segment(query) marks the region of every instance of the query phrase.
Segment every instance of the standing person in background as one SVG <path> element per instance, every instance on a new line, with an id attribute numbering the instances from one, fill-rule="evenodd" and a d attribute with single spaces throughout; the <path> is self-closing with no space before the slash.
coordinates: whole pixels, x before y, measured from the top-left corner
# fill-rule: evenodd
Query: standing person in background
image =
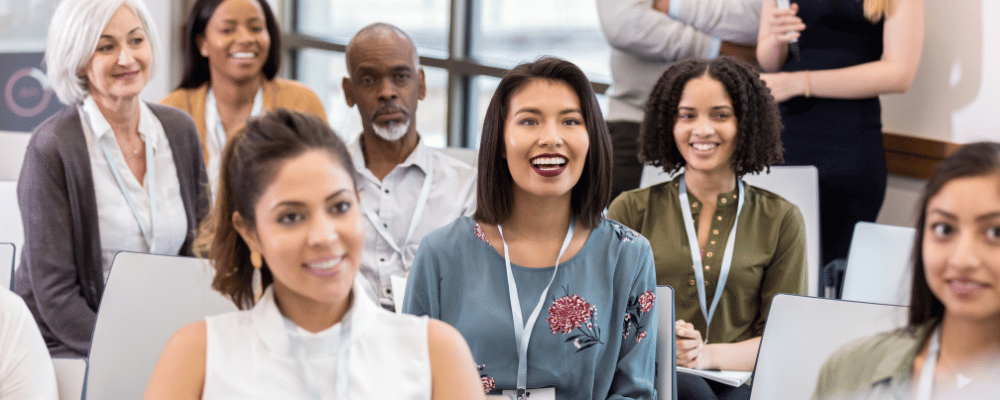
<path id="1" fill-rule="evenodd" d="M 267 0 L 197 0 L 187 20 L 183 38 L 185 70 L 179 87 L 160 102 L 186 110 L 195 121 L 201 140 L 211 186 L 214 193 L 219 173 L 219 157 L 227 139 L 237 131 L 248 117 L 256 116 L 267 110 L 282 108 L 301 111 L 325 119 L 325 113 L 318 97 L 310 89 L 296 82 L 276 78 L 281 62 L 281 31 Z"/>
<path id="2" fill-rule="evenodd" d="M 614 151 L 614 170 L 615 178 L 612 190 L 612 200 L 622 192 L 639 187 L 643 166 L 638 160 L 637 141 L 646 101 L 651 89 L 666 68 L 673 62 L 689 58 L 713 58 L 719 55 L 735 56 L 753 64 L 760 9 L 760 0 L 596 0 L 602 29 L 611 47 L 611 62 L 612 84 L 607 93 L 610 98 L 610 109 L 606 113 Z"/>
<path id="3" fill-rule="evenodd" d="M 503 77 L 487 108 L 480 151 L 477 207 L 475 217 L 462 217 L 430 234 L 421 244 L 407 288 L 404 312 L 439 319 L 456 327 L 465 337 L 479 366 L 485 392 L 515 394 L 522 400 L 526 390 L 531 399 L 565 400 L 654 399 L 657 329 L 656 284 L 650 242 L 632 230 L 603 217 L 611 185 L 611 141 L 588 78 L 575 64 L 548 56 L 514 67 Z"/>
<path id="4" fill-rule="evenodd" d="M 426 91 L 424 73 L 414 44 L 405 32 L 390 24 L 376 23 L 363 28 L 350 40 L 346 52 L 346 60 L 349 76 L 342 80 L 347 105 L 357 107 L 362 120 L 363 132 L 348 148 L 361 177 L 359 182 L 362 209 L 366 226 L 365 252 L 361 264 L 361 275 L 367 282 L 369 293 L 385 308 L 394 310 L 392 277 L 405 277 L 410 269 L 418 245 L 425 235 L 459 217 L 471 215 L 475 208 L 475 170 L 469 165 L 426 146 L 417 129 L 416 110 Z"/>
<path id="5" fill-rule="evenodd" d="M 48 78 L 61 102 L 70 105 L 38 126 L 30 139 L 18 183 L 18 200 L 24 227 L 25 245 L 15 279 L 16 292 L 26 300 L 52 356 L 87 357 L 97 312 L 115 254 L 124 251 L 190 256 L 195 229 L 208 209 L 207 181 L 197 131 L 189 116 L 177 108 L 145 103 L 139 97 L 158 61 L 156 31 L 149 13 L 141 0 L 64 0 L 56 7 L 48 35 L 45 56 Z"/>
<path id="6" fill-rule="evenodd" d="M 822 367 L 813 398 L 823 400 L 913 398 L 920 400 L 941 399 L 978 399 L 995 398 L 1000 385 L 1000 298 L 1000 147 L 997 142 L 980 142 L 966 145 L 944 160 L 927 182 L 921 199 L 914 243 L 911 299 L 908 326 L 848 344 L 832 355 Z"/>
<path id="7" fill-rule="evenodd" d="M 652 89 L 639 142 L 641 158 L 671 174 L 683 168 L 684 173 L 667 182 L 624 193 L 610 205 L 607 216 L 635 230 L 651 241 L 659 284 L 674 286 L 676 297 L 677 365 L 690 368 L 752 371 L 773 297 L 778 293 L 807 294 L 806 253 L 804 221 L 797 207 L 778 195 L 744 183 L 742 177 L 749 173 L 758 173 L 781 161 L 780 118 L 770 93 L 751 66 L 728 56 L 709 60 L 684 60 L 671 65 Z M 677 373 L 679 399 L 748 399 L 750 390 L 746 385 L 735 388 L 690 374 Z"/>
<path id="8" fill-rule="evenodd" d="M 764 0 L 756 55 L 765 73 L 761 75 L 779 104 L 785 129 L 782 138 L 785 149 L 784 157 L 787 165 L 815 165 L 819 171 L 822 257 L 823 264 L 847 256 L 855 223 L 862 221 L 875 222 L 883 202 L 887 177 L 884 155 L 879 95 L 905 92 L 913 81 L 920 60 L 923 34 L 923 0 L 798 0 L 787 9 L 777 8 L 775 0 Z M 789 42 L 796 39 L 800 54 L 798 58 L 789 55 Z"/>

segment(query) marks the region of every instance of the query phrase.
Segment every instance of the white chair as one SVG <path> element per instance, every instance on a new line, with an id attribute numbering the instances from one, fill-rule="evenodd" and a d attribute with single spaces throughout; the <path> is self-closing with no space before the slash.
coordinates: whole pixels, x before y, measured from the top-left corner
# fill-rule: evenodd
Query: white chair
<path id="1" fill-rule="evenodd" d="M 14 258 L 15 248 L 13 244 L 9 243 L 0 243 L 0 287 L 11 290 L 14 288 L 12 287 L 14 268 Z"/>
<path id="2" fill-rule="evenodd" d="M 830 355 L 842 346 L 862 338 L 906 325 L 907 307 L 855 302 L 784 294 L 779 294 L 774 298 L 758 352 L 751 393 L 751 400 L 794 399 L 809 399 L 815 390 L 821 367 Z"/>
<path id="3" fill-rule="evenodd" d="M 912 282 L 912 252 L 916 232 L 915 228 L 885 225 L 865 222 L 859 222 L 855 227 L 849 251 L 841 299 L 895 305 L 909 305 Z"/>
<path id="4" fill-rule="evenodd" d="M 478 150 L 469 148 L 455 147 L 445 147 L 438 150 L 447 155 L 464 162 L 475 168 L 477 167 L 478 159 Z"/>
<path id="5" fill-rule="evenodd" d="M 671 286 L 662 285 L 657 287 L 656 295 L 658 308 L 657 353 L 656 390 L 658 399 L 677 399 L 676 374 L 676 346 L 674 290 Z"/>
<path id="6" fill-rule="evenodd" d="M 24 236 L 20 211 L 17 199 L 17 180 L 0 180 L 0 242 L 4 242 L 13 243 L 15 248 L 14 259 L 15 268 L 19 266 L 20 253 L 24 240 Z"/>
<path id="7" fill-rule="evenodd" d="M 210 284 L 214 271 L 206 260 L 184 257 L 122 252 L 115 257 L 97 316 L 90 353 L 86 387 L 86 399 L 135 399 L 142 398 L 155 365 L 166 343 L 175 331 L 189 323 L 200 320 L 207 316 L 236 310 L 235 305 L 227 298 L 210 288 Z"/>
<path id="8" fill-rule="evenodd" d="M 18 132 L 0 131 L 0 180 L 17 180 L 19 176 L 26 150 L 31 134 L 24 132 Z"/>
<path id="9" fill-rule="evenodd" d="M 58 393 L 60 400 L 79 400 L 82 398 L 84 385 L 87 369 L 87 359 L 83 358 L 53 358 L 52 361 L 55 373 Z"/>
<path id="10" fill-rule="evenodd" d="M 769 173 L 762 173 L 758 175 L 747 175 L 742 178 L 746 183 L 778 194 L 799 208 L 805 222 L 807 254 L 808 293 L 811 297 L 820 294 L 819 281 L 820 251 L 820 231 L 818 177 L 818 170 L 813 166 L 772 166 Z M 645 165 L 641 181 L 641 187 L 645 187 L 670 180 L 675 175 L 665 173 L 661 168 Z"/>

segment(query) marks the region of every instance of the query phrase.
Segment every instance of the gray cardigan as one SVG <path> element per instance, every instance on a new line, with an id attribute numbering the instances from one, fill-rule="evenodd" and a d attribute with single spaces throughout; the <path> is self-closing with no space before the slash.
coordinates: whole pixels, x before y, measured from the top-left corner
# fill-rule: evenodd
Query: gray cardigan
<path id="1" fill-rule="evenodd" d="M 21 263 L 15 275 L 15 292 L 22 296 L 35 319 L 52 356 L 84 357 L 88 355 L 97 312 L 104 289 L 98 215 L 91 163 L 78 109 L 70 105 L 39 125 L 30 139 L 18 183 L 17 195 L 24 228 L 24 247 L 21 254 Z M 209 204 L 208 182 L 198 134 L 190 116 L 175 107 L 147 104 L 163 126 L 173 155 L 189 230 L 179 254 L 191 256 L 191 247 L 197 225 L 207 213 Z"/>

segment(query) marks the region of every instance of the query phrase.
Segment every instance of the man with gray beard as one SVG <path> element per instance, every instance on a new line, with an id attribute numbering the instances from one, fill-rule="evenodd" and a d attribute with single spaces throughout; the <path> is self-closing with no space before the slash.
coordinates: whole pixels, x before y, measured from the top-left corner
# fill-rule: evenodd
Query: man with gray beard
<path id="1" fill-rule="evenodd" d="M 362 256 L 359 279 L 365 280 L 370 295 L 385 308 L 393 310 L 394 290 L 403 291 L 402 279 L 408 272 L 420 241 L 427 234 L 461 216 L 472 215 L 475 209 L 476 169 L 424 144 L 416 128 L 416 111 L 418 103 L 426 94 L 425 80 L 415 45 L 405 32 L 389 24 L 377 23 L 362 28 L 349 42 L 346 52 L 346 62 L 349 76 L 344 78 L 342 84 L 348 106 L 357 105 L 364 129 L 357 141 L 348 146 L 354 165 L 360 176 L 357 181 L 365 227 L 365 250 Z"/>

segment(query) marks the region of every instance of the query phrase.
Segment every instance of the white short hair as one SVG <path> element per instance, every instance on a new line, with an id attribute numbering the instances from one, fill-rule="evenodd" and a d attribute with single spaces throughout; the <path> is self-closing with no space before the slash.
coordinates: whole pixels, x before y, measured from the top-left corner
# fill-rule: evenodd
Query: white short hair
<path id="1" fill-rule="evenodd" d="M 128 6 L 139 19 L 146 33 L 146 37 L 153 55 L 149 68 L 151 77 L 159 54 L 159 40 L 151 15 L 142 0 L 62 0 L 53 14 L 48 33 L 44 62 L 47 69 L 47 79 L 61 102 L 68 105 L 74 105 L 82 101 L 89 93 L 89 88 L 83 72 L 95 51 L 101 35 L 115 13 L 122 6 Z"/>

